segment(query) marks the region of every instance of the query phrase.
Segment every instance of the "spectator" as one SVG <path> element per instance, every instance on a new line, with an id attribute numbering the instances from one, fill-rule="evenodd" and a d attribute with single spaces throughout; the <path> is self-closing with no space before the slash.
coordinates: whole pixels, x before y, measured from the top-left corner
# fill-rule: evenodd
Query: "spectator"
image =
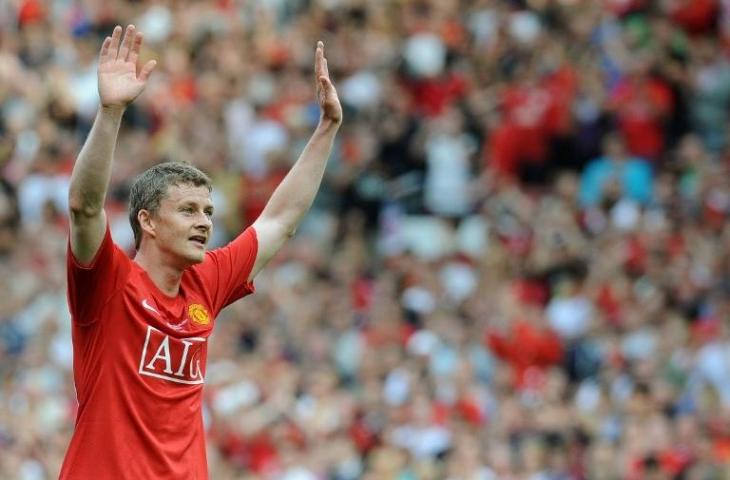
<path id="1" fill-rule="evenodd" d="M 622 197 L 644 205 L 652 199 L 653 176 L 651 167 L 645 160 L 631 155 L 627 150 L 622 138 L 616 134 L 611 134 L 604 139 L 603 155 L 591 161 L 586 167 L 581 176 L 580 195 L 581 204 L 585 207 L 592 207 L 600 205 L 603 201 L 616 201 Z"/>
<path id="2" fill-rule="evenodd" d="M 504 0 L 365 2 L 302 1 L 48 2 L 21 0 L 0 3 L 0 289 L 0 478 L 56 479 L 77 406 L 70 371 L 71 353 L 62 259 L 67 240 L 63 216 L 70 165 L 95 113 L 95 53 L 110 25 L 134 21 L 147 34 L 142 59 L 158 58 L 158 71 L 123 123 L 107 208 L 117 243 L 131 242 L 124 207 L 132 174 L 164 160 L 186 160 L 205 170 L 216 184 L 215 242 L 223 243 L 255 217 L 264 198 L 300 151 L 317 116 L 311 93 L 310 45 L 320 38 L 328 45 L 329 68 L 342 93 L 346 119 L 313 211 L 290 244 L 259 277 L 255 296 L 220 313 L 209 350 L 205 411 L 211 478 L 524 479 L 730 478 L 727 376 L 730 184 L 728 173 L 728 42 L 730 2 L 723 0 L 510 1 Z"/>

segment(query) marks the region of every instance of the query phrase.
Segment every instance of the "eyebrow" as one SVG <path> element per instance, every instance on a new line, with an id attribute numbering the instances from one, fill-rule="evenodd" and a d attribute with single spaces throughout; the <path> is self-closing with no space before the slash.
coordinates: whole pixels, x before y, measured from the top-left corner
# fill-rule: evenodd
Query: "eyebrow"
<path id="1" fill-rule="evenodd" d="M 189 200 L 180 203 L 178 207 L 179 208 L 190 206 L 199 207 L 201 204 L 195 201 Z M 212 203 L 210 204 L 204 204 L 202 208 L 206 211 L 211 211 L 211 213 L 214 209 L 214 207 Z"/>

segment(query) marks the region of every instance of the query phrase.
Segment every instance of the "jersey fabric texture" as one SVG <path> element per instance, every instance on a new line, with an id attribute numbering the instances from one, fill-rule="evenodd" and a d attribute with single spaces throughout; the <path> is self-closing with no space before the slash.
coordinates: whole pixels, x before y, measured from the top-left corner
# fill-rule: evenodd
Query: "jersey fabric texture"
<path id="1" fill-rule="evenodd" d="M 76 262 L 69 245 L 67 257 L 68 298 L 72 319 L 72 337 L 74 352 L 74 380 L 79 406 L 73 436 L 61 470 L 60 479 L 208 479 L 208 474 L 201 404 L 206 365 L 208 338 L 215 324 L 215 319 L 222 308 L 255 290 L 248 280 L 258 249 L 256 232 L 251 226 L 225 247 L 207 252 L 203 262 L 187 269 L 183 274 L 178 296 L 170 297 L 159 290 L 145 271 L 114 244 L 108 226 L 104 239 L 92 263 L 84 267 Z"/>

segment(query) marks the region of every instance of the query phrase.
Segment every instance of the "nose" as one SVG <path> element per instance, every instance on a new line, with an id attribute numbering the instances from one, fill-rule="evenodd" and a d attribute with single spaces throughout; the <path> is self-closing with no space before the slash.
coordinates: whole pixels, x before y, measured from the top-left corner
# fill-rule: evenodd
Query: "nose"
<path id="1" fill-rule="evenodd" d="M 202 230 L 209 231 L 211 230 L 213 225 L 211 217 L 205 213 L 201 213 L 197 218 L 196 227 Z"/>

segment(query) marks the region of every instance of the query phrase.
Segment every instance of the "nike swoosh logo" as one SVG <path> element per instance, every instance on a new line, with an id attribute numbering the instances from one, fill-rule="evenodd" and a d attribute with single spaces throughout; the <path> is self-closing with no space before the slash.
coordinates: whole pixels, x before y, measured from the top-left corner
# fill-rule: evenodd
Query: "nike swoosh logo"
<path id="1" fill-rule="evenodd" d="M 144 308 L 154 313 L 159 316 L 160 314 L 160 312 L 156 310 L 153 306 L 149 304 L 148 300 L 146 298 L 141 301 L 143 308 Z"/>
<path id="2" fill-rule="evenodd" d="M 187 323 L 187 319 L 185 319 L 180 322 L 181 323 L 175 324 L 173 324 L 168 322 L 167 325 L 175 330 L 182 330 L 186 324 Z"/>

